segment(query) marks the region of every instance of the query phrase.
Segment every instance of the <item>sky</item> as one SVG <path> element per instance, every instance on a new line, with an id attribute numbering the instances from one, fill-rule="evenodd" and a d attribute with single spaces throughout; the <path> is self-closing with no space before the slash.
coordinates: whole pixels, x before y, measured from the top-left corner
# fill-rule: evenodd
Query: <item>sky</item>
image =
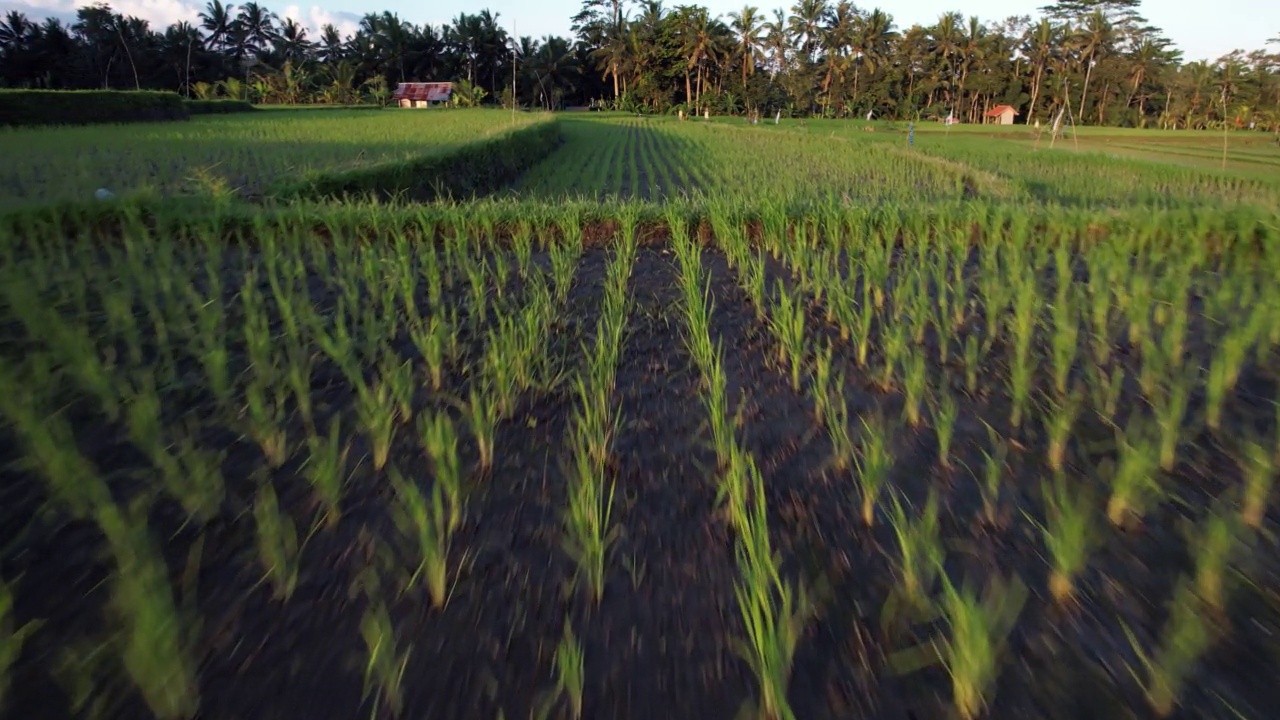
<path id="1" fill-rule="evenodd" d="M 323 24 L 332 23 L 346 34 L 354 29 L 362 13 L 389 10 L 415 24 L 441 25 L 463 12 L 473 13 L 486 7 L 499 15 L 499 21 L 511 31 L 513 23 L 517 34 L 538 37 L 548 34 L 569 35 L 570 18 L 581 8 L 581 0 L 430 0 L 349 0 L 341 5 L 333 0 L 321 0 L 321 4 L 296 4 L 267 0 L 261 3 L 281 17 L 288 17 L 311 29 L 314 38 Z M 1235 49 L 1260 50 L 1268 39 L 1280 36 L 1280 0 L 1220 0 L 1207 6 L 1198 0 L 1145 0 L 1142 11 L 1152 24 L 1162 29 L 1184 53 L 1185 60 L 1215 59 Z M 1048 0 L 885 0 L 856 3 L 863 8 L 880 7 L 892 15 L 899 27 L 930 23 L 943 13 L 954 9 L 988 22 L 1016 15 L 1034 15 Z M 108 0 L 114 11 L 144 18 L 160 29 L 179 20 L 194 21 L 205 0 Z M 35 20 L 55 15 L 68 20 L 85 0 L 0 0 L 0 14 L 17 9 Z M 741 9 L 744 0 L 701 0 L 714 13 L 724 14 Z M 791 4 L 793 0 L 751 0 L 770 16 L 773 8 Z M 693 4 L 700 0 L 669 0 L 664 5 Z"/>

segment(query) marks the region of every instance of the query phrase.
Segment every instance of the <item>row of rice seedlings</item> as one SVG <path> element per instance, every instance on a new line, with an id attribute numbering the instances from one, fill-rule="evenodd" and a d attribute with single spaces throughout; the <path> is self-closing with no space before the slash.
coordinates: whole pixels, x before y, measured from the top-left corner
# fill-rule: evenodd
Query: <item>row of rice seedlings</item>
<path id="1" fill-rule="evenodd" d="M 1162 718 L 1172 715 L 1189 684 L 1193 682 L 1197 665 L 1223 633 L 1225 612 L 1236 569 L 1249 542 L 1245 526 L 1223 497 L 1214 503 L 1208 516 L 1188 532 L 1188 545 L 1192 551 L 1193 569 L 1180 577 L 1169 605 L 1169 611 L 1153 645 L 1145 643 L 1127 625 L 1123 628 L 1138 662 L 1128 667 L 1131 676 L 1141 685 L 1152 712 Z"/>
<path id="2" fill-rule="evenodd" d="M 192 652 L 191 621 L 178 610 L 169 582 L 167 566 L 147 527 L 145 498 L 126 509 L 117 505 L 97 470 L 78 452 L 66 417 L 50 411 L 46 400 L 36 395 L 34 390 L 52 387 L 49 376 L 26 377 L 8 365 L 0 365 L 0 377 L 9 391 L 0 395 L 0 412 L 15 433 L 24 451 L 24 464 L 45 479 L 55 508 L 72 518 L 93 521 L 103 532 L 114 568 L 109 584 L 108 621 L 109 634 L 104 644 L 155 715 L 166 720 L 193 717 L 199 704 L 195 660 Z M 83 663 L 72 674 L 76 682 L 93 686 L 96 668 Z M 79 694 L 81 702 L 89 701 L 88 692 Z"/>
<path id="3" fill-rule="evenodd" d="M 615 246 L 616 252 L 608 267 L 603 301 L 594 346 L 585 352 L 588 367 L 575 379 L 577 402 L 571 422 L 569 442 L 573 460 L 568 470 L 568 505 L 565 515 L 564 548 L 577 565 L 576 581 L 587 590 L 593 602 L 598 603 L 603 596 L 608 553 L 617 533 L 610 523 L 614 485 L 606 480 L 613 438 L 620 419 L 611 401 L 617 362 L 620 354 L 628 311 L 628 286 L 637 246 L 632 223 L 624 223 L 622 236 Z"/>
<path id="4" fill-rule="evenodd" d="M 803 587 L 790 584 L 781 576 L 779 556 L 771 548 L 763 478 L 754 460 L 735 437 L 729 416 L 721 354 L 709 337 L 710 305 L 703 286 L 700 252 L 683 226 L 676 226 L 671 234 L 682 270 L 681 281 L 685 301 L 686 345 L 703 375 L 703 397 L 711 419 L 713 439 L 721 464 L 719 499 L 735 535 L 739 578 L 734 591 L 747 636 L 733 639 L 734 650 L 749 664 L 759 687 L 757 699 L 744 703 L 741 714 L 766 720 L 780 720 L 796 718 L 786 698 L 792 664 L 799 638 L 814 609 Z"/>

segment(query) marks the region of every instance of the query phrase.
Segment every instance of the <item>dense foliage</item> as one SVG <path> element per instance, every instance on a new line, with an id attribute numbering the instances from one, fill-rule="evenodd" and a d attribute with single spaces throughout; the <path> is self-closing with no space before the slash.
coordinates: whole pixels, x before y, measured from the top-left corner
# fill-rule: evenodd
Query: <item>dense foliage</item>
<path id="1" fill-rule="evenodd" d="M 172 92 L 128 92 L 84 91 L 69 93 L 40 90 L 0 90 L 0 126 L 15 126 L 61 124 L 74 125 L 186 119 L 189 111 L 182 98 Z"/>
<path id="2" fill-rule="evenodd" d="M 330 24 L 314 39 L 293 19 L 280 20 L 254 1 L 237 6 L 211 0 L 194 25 L 183 21 L 159 32 L 142 19 L 122 16 L 103 3 L 79 9 L 71 25 L 52 18 L 40 24 L 14 10 L 0 24 L 0 84 L 12 87 L 165 89 L 202 99 L 216 97 L 278 103 L 386 101 L 395 82 L 406 80 L 461 80 L 460 104 L 510 103 L 513 84 L 520 104 L 552 108 L 596 102 L 645 111 L 777 112 L 845 117 L 946 117 L 976 122 L 995 104 L 1012 104 L 1025 122 L 1047 121 L 1064 112 L 1077 123 L 1144 126 L 1274 128 L 1280 125 L 1280 53 L 1238 50 L 1214 61 L 1185 62 L 1169 40 L 1138 13 L 1139 0 L 1063 0 L 1043 8 L 1041 17 L 1020 16 L 992 22 L 952 12 L 927 26 L 898 27 L 889 13 L 861 8 L 846 0 L 799 0 L 788 10 L 764 11 L 749 5 L 722 18 L 697 5 L 666 6 L 658 0 L 588 0 L 573 21 L 574 38 L 511 38 L 495 12 L 463 13 L 445 26 L 414 25 L 389 12 L 365 15 L 355 33 L 345 37 Z"/>

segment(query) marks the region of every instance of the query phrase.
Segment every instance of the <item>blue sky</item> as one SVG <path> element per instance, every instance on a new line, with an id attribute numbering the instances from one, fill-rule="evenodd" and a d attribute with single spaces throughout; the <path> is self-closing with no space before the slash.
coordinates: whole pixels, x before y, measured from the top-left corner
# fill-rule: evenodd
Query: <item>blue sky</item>
<path id="1" fill-rule="evenodd" d="M 500 20 L 510 31 L 513 21 L 519 35 L 569 34 L 570 17 L 581 7 L 581 0 L 416 0 L 350 0 L 344 4 L 323 0 L 318 3 L 265 0 L 264 5 L 313 29 L 329 21 L 345 30 L 352 28 L 363 12 L 390 10 L 415 23 L 439 25 L 464 12 L 475 12 L 485 7 L 499 14 Z M 1261 48 L 1269 38 L 1280 36 L 1280 0 L 1222 0 L 1209 4 L 1192 0 L 1146 0 L 1142 11 L 1154 25 L 1162 27 L 1189 59 L 1214 59 L 1236 48 L 1249 50 Z M 985 22 L 1023 14 L 1035 15 L 1048 0 L 885 0 L 878 5 L 893 16 L 900 28 L 916 23 L 928 24 L 945 11 L 956 10 L 979 17 Z M 179 19 L 193 19 L 206 0 L 115 0 L 109 4 L 119 12 L 145 18 L 157 25 L 167 25 Z M 67 17 L 88 0 L 0 0 L 0 13 L 15 8 L 39 19 L 51 15 Z M 715 13 L 726 14 L 742 7 L 742 0 L 702 0 Z M 766 12 L 795 0 L 752 2 Z M 668 7 L 696 0 L 667 0 Z M 858 5 L 871 8 L 877 3 L 863 2 Z"/>

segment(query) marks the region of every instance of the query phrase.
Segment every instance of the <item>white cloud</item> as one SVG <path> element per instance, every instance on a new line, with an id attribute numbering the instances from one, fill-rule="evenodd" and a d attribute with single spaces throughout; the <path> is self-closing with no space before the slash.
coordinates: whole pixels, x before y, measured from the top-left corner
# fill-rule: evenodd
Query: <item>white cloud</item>
<path id="1" fill-rule="evenodd" d="M 205 4 L 191 0 L 106 0 L 113 11 L 125 16 L 134 16 L 147 20 L 154 30 L 162 31 L 170 25 L 182 21 L 199 24 L 199 15 Z M 282 18 L 291 18 L 308 29 L 308 38 L 318 41 L 321 28 L 326 24 L 332 23 L 344 37 L 355 32 L 361 16 L 343 11 L 332 11 L 317 5 L 304 8 L 298 5 L 291 5 L 281 8 L 270 3 L 263 4 Z M 68 22 L 74 21 L 77 8 L 91 4 L 89 0 L 0 0 L 0 16 L 16 9 L 30 19 L 41 23 L 46 17 L 56 17 Z"/>

